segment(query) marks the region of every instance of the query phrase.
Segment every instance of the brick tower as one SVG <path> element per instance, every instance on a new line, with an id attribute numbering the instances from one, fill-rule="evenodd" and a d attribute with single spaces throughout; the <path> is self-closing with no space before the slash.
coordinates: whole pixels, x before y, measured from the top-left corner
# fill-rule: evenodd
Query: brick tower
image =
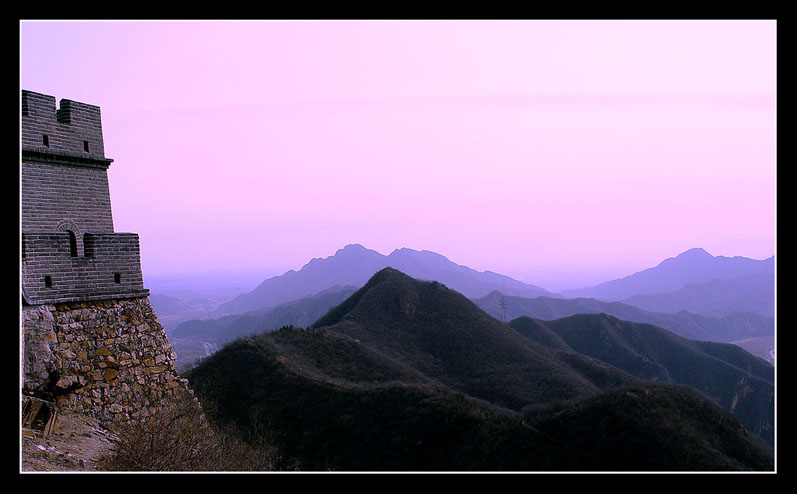
<path id="1" fill-rule="evenodd" d="M 62 98 L 58 110 L 53 96 L 23 90 L 21 96 L 21 306 L 23 396 L 57 396 L 58 406 L 91 414 L 102 420 L 127 421 L 145 416 L 179 388 L 187 388 L 187 382 L 179 377 L 174 368 L 175 354 L 147 298 L 149 293 L 143 286 L 138 234 L 114 232 L 107 172 L 112 160 L 105 157 L 99 107 Z"/>
<path id="2" fill-rule="evenodd" d="M 22 166 L 21 170 L 22 234 L 22 290 L 25 301 L 30 304 L 83 301 L 113 298 L 145 297 L 149 293 L 143 286 L 139 255 L 139 241 L 137 233 L 114 233 L 108 182 L 107 170 L 113 160 L 105 158 L 99 107 L 68 100 L 61 100 L 60 108 L 56 110 L 54 97 L 28 91 L 22 91 Z"/>

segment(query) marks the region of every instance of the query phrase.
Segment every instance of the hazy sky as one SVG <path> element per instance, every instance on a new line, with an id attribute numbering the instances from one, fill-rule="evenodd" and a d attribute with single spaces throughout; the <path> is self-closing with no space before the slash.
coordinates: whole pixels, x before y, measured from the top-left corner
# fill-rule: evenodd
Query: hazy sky
<path id="1" fill-rule="evenodd" d="M 87 22 L 21 22 L 21 88 L 101 106 L 106 156 L 115 159 L 108 172 L 116 231 L 139 233 L 144 277 L 172 273 L 254 270 L 268 276 L 299 268 L 313 257 L 327 257 L 348 243 L 360 243 L 385 255 L 400 247 L 432 250 L 478 270 L 491 270 L 551 289 L 576 288 L 638 271 L 695 246 L 717 255 L 769 258 L 775 250 L 776 114 L 776 23 L 772 21 L 525 21 Z"/>

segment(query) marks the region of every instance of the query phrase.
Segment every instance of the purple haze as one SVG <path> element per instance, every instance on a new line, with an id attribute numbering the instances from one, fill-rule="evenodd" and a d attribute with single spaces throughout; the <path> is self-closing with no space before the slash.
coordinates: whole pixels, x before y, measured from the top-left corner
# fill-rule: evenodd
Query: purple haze
<path id="1" fill-rule="evenodd" d="M 109 171 L 115 229 L 140 233 L 144 276 L 177 273 L 257 270 L 268 276 L 299 268 L 311 258 L 329 256 L 345 245 L 356 242 L 385 254 L 402 247 L 431 250 L 477 270 L 491 270 L 551 289 L 577 288 L 633 273 L 695 246 L 722 256 L 770 257 L 775 249 L 776 22 L 772 21 L 712 21 L 126 22 L 21 22 L 21 88 L 101 106 L 107 156 L 115 160 Z"/>

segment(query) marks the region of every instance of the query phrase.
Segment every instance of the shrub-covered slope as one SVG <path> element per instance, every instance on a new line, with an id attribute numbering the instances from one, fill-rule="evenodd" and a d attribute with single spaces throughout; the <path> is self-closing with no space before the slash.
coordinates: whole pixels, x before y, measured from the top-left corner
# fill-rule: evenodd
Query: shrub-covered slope
<path id="1" fill-rule="evenodd" d="M 774 439 L 774 368 L 767 362 L 752 355 L 738 346 L 730 344 L 689 340 L 652 325 L 629 322 L 604 314 L 581 314 L 550 321 L 541 321 L 522 316 L 509 324 L 520 333 L 535 341 L 553 348 L 566 348 L 606 362 L 635 376 L 648 380 L 688 385 L 717 401 L 720 405 L 732 412 L 752 431 L 772 443 Z"/>
<path id="2" fill-rule="evenodd" d="M 601 362 L 586 359 L 582 356 L 563 356 L 523 337 L 511 328 L 486 314 L 465 297 L 437 282 L 421 282 L 387 267 L 373 276 L 366 285 L 315 323 L 313 328 L 321 328 L 353 338 L 383 354 L 388 355 L 455 389 L 509 408 L 517 409 L 531 402 L 544 402 L 553 399 L 568 399 L 591 394 L 602 388 L 632 383 L 634 379 L 629 375 Z"/>
<path id="3" fill-rule="evenodd" d="M 563 470 L 772 470 L 772 458 L 731 414 L 687 388 L 647 383 L 598 359 L 572 351 L 568 344 L 556 350 L 536 343 L 484 313 L 465 297 L 435 282 L 420 282 L 387 268 L 308 329 L 289 328 L 232 342 L 194 368 L 187 376 L 211 419 L 237 427 L 258 437 L 270 437 L 288 466 L 296 464 L 302 470 L 388 471 Z"/>

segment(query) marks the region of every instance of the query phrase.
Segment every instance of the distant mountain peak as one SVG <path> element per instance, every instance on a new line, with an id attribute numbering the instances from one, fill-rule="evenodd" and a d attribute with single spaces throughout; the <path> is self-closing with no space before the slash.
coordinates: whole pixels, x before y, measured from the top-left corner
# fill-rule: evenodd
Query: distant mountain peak
<path id="1" fill-rule="evenodd" d="M 438 253 L 428 250 L 416 250 L 411 248 L 403 247 L 401 248 L 396 248 L 390 253 L 388 257 L 392 257 L 408 255 L 420 255 L 440 258 L 444 260 L 448 260 L 446 257 Z"/>
<path id="2" fill-rule="evenodd" d="M 654 267 L 648 268 L 630 275 L 586 288 L 561 292 L 568 297 L 589 297 L 601 300 L 624 300 L 639 295 L 674 292 L 691 283 L 705 283 L 715 280 L 729 280 L 760 273 L 773 272 L 774 264 L 772 260 L 759 260 L 742 257 L 734 257 L 714 256 L 702 248 L 691 248 L 674 257 L 667 258 Z"/>
<path id="3" fill-rule="evenodd" d="M 339 253 L 352 253 L 368 251 L 369 249 L 360 244 L 356 243 L 351 243 L 353 244 L 348 244 L 342 248 L 336 251 L 336 255 Z"/>
<path id="4" fill-rule="evenodd" d="M 687 258 L 691 259 L 710 258 L 715 257 L 702 248 L 697 247 L 686 250 L 674 258 L 677 259 L 683 259 Z"/>

